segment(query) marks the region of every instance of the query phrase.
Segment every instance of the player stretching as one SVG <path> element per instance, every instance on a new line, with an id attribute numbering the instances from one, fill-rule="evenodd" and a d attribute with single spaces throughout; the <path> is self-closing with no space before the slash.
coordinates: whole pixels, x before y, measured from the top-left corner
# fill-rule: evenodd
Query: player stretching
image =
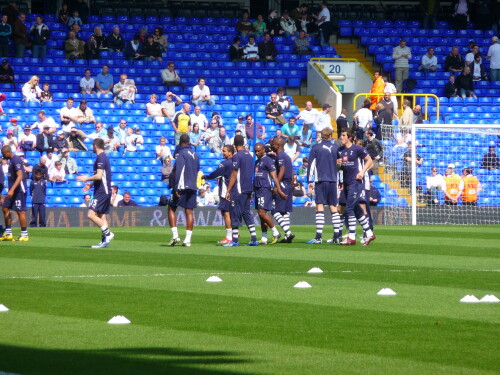
<path id="1" fill-rule="evenodd" d="M 277 186 L 274 187 L 275 199 L 275 206 L 272 212 L 273 215 L 276 220 L 285 233 L 285 238 L 280 241 L 282 243 L 291 243 L 295 236 L 290 229 L 290 214 L 293 210 L 292 201 L 293 191 L 292 180 L 293 168 L 291 159 L 284 151 L 285 140 L 281 138 L 275 138 L 272 144 L 273 149 L 276 154 L 276 159 L 275 163 L 278 174 L 278 179 L 282 192 L 285 194 L 286 198 L 284 198 L 277 193 Z"/>
<path id="2" fill-rule="evenodd" d="M 201 177 L 206 180 L 219 179 L 218 183 L 219 193 L 219 201 L 218 208 L 221 212 L 224 219 L 226 230 L 226 237 L 217 243 L 224 244 L 232 242 L 232 231 L 230 215 L 230 202 L 226 198 L 227 188 L 232 172 L 232 157 L 234 153 L 234 147 L 231 145 L 227 145 L 223 147 L 222 154 L 225 160 L 221 162 L 216 170 L 209 174 Z"/>
<path id="3" fill-rule="evenodd" d="M 356 218 L 355 213 L 356 207 L 359 203 L 360 196 L 364 189 L 363 181 L 365 174 L 372 166 L 372 159 L 363 147 L 353 144 L 355 134 L 352 129 L 342 129 L 341 138 L 342 145 L 339 150 L 338 155 L 338 165 L 342 165 L 343 175 L 343 188 L 345 192 L 347 204 L 345 209 L 348 220 L 348 237 L 339 244 L 344 245 L 352 245 L 356 244 Z M 371 229 L 367 217 L 362 213 L 358 219 L 364 231 L 364 241 L 363 245 L 367 246 L 376 238 Z"/>
<path id="4" fill-rule="evenodd" d="M 109 229 L 106 217 L 109 211 L 111 203 L 111 169 L 109 160 L 104 150 L 104 141 L 98 138 L 93 141 L 93 151 L 97 156 L 93 168 L 94 175 L 89 177 L 85 176 L 77 176 L 77 181 L 93 181 L 82 189 L 87 192 L 93 185 L 94 189 L 94 197 L 89 206 L 88 219 L 101 228 L 102 234 L 102 238 L 99 244 L 92 246 L 92 248 L 100 248 L 107 247 L 112 239 L 114 238 L 114 234 Z"/>
<path id="5" fill-rule="evenodd" d="M 253 186 L 252 179 L 253 159 L 249 151 L 244 148 L 244 138 L 240 135 L 235 135 L 234 140 L 234 145 L 237 151 L 233 158 L 233 167 L 226 195 L 226 199 L 231 202 L 230 214 L 232 229 L 232 241 L 222 246 L 226 247 L 239 246 L 239 232 L 238 228 L 242 225 L 242 219 L 244 220 L 249 230 L 251 236 L 251 240 L 246 246 L 258 246 L 254 221 L 250 208 L 250 203 Z"/>
<path id="6" fill-rule="evenodd" d="M 174 157 L 176 161 L 174 169 L 175 170 L 173 187 L 168 207 L 168 218 L 172 233 L 172 238 L 168 244 L 170 246 L 174 246 L 180 242 L 176 220 L 176 210 L 178 206 L 183 207 L 185 211 L 186 219 L 186 236 L 182 246 L 188 247 L 191 246 L 191 239 L 194 223 L 193 209 L 197 206 L 196 198 L 197 186 L 196 182 L 200 166 L 199 157 L 196 152 L 191 149 L 189 136 L 186 134 L 182 134 L 179 139 L 179 145 L 177 153 Z"/>
<path id="7" fill-rule="evenodd" d="M 277 194 L 281 195 L 282 200 L 288 198 L 281 190 L 276 174 L 275 161 L 265 154 L 265 146 L 261 143 L 257 143 L 254 148 L 257 159 L 255 166 L 254 188 L 255 196 L 254 194 L 255 205 L 259 215 L 261 223 L 262 234 L 262 238 L 259 243 L 264 244 L 268 244 L 267 231 L 267 227 L 271 228 L 273 234 L 273 238 L 270 244 L 275 244 L 281 236 L 274 224 L 272 218 L 266 213 L 272 210 L 273 198 L 273 193 L 272 180 L 277 188 Z"/>
<path id="8" fill-rule="evenodd" d="M 337 166 L 338 146 L 331 142 L 332 132 L 332 128 L 326 128 L 321 131 L 321 141 L 312 147 L 309 158 L 308 182 L 315 181 L 316 221 L 316 234 L 315 238 L 307 242 L 309 244 L 321 244 L 323 229 L 325 221 L 324 205 L 328 205 L 332 216 L 332 222 L 334 231 L 334 235 L 331 243 L 340 243 L 341 233 L 341 219 L 337 209 L 338 200 L 337 196 L 337 179 L 338 171 Z"/>
<path id="9" fill-rule="evenodd" d="M 10 161 L 8 168 L 8 185 L 9 189 L 7 195 L 4 199 L 3 204 L 3 212 L 6 226 L 4 234 L 0 238 L 1 241 L 15 241 L 11 230 L 12 220 L 10 211 L 12 210 L 17 212 L 21 228 L 21 234 L 18 238 L 17 241 L 25 242 L 29 240 L 27 229 L 26 210 L 26 205 L 27 185 L 26 181 L 27 177 L 23 163 L 19 156 L 13 154 L 11 147 L 7 145 L 2 148 L 2 152 L 3 158 Z"/>

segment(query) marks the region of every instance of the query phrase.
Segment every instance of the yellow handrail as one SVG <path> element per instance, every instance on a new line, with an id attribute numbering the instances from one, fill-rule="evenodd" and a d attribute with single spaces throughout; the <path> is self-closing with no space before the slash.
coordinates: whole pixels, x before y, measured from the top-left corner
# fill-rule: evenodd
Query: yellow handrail
<path id="1" fill-rule="evenodd" d="M 355 58 L 311 58 L 310 61 L 323 61 L 321 60 L 330 61 L 337 61 L 354 62 L 358 62 L 365 72 L 374 80 L 375 78 L 372 72 L 369 71 L 363 63 L 359 61 Z"/>
<path id="2" fill-rule="evenodd" d="M 434 98 L 436 102 L 436 120 L 440 120 L 440 103 L 439 99 L 436 95 L 432 94 L 414 93 L 397 93 L 395 94 L 391 94 L 391 96 L 395 96 L 400 98 L 407 97 L 412 97 L 412 107 L 414 107 L 416 102 L 416 97 L 424 97 L 425 99 L 424 105 L 425 111 L 425 120 L 429 120 L 428 113 L 428 98 Z M 363 93 L 359 93 L 354 97 L 353 102 L 353 110 L 357 109 L 356 105 L 357 99 L 362 96 L 367 97 L 375 96 L 379 97 L 383 97 L 383 94 Z M 397 102 L 402 106 L 402 99 Z M 396 111 L 397 113 L 397 108 Z"/>
<path id="3" fill-rule="evenodd" d="M 317 68 L 319 72 L 327 82 L 329 82 L 331 87 L 337 92 L 340 92 L 339 88 L 336 86 L 332 79 L 331 79 L 325 74 L 323 70 L 318 64 L 314 63 L 313 66 Z"/>

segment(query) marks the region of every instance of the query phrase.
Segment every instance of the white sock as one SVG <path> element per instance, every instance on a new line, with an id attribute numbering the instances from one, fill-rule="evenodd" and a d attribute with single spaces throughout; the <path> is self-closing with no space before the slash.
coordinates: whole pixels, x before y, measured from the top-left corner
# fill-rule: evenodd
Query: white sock
<path id="1" fill-rule="evenodd" d="M 178 231 L 177 227 L 172 227 L 171 229 L 173 238 L 177 238 L 179 237 L 178 235 Z"/>
<path id="2" fill-rule="evenodd" d="M 101 231 L 105 231 L 108 227 L 106 225 L 102 225 L 104 226 L 100 227 Z"/>
<path id="3" fill-rule="evenodd" d="M 268 237 L 268 233 L 266 232 L 262 232 L 262 239 L 266 239 L 266 241 Z"/>
<path id="4" fill-rule="evenodd" d="M 365 237 L 370 238 L 373 236 L 373 233 L 371 229 L 367 229 L 369 230 L 365 231 Z"/>
<path id="5" fill-rule="evenodd" d="M 355 233 L 349 233 L 348 238 L 351 240 L 355 240 L 356 238 Z"/>
<path id="6" fill-rule="evenodd" d="M 226 239 L 228 240 L 232 240 L 232 229 L 226 229 Z"/>
<path id="7" fill-rule="evenodd" d="M 271 228 L 273 235 L 274 236 L 278 236 L 279 234 L 279 232 L 277 228 L 275 227 L 277 226 Z"/>
<path id="8" fill-rule="evenodd" d="M 186 230 L 186 234 L 185 241 L 183 241 L 187 243 L 191 242 L 192 231 L 188 230 Z"/>

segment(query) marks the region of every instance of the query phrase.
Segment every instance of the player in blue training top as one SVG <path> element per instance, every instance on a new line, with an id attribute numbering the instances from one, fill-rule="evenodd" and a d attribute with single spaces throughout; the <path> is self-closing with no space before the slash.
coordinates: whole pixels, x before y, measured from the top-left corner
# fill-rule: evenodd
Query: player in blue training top
<path id="1" fill-rule="evenodd" d="M 92 143 L 94 153 L 97 155 L 93 168 L 94 175 L 89 177 L 85 176 L 77 176 L 77 181 L 93 181 L 89 184 L 86 184 L 83 190 L 88 191 L 93 185 L 94 189 L 94 196 L 89 206 L 88 219 L 101 228 L 102 234 L 102 241 L 98 244 L 91 247 L 94 248 L 100 248 L 107 247 L 115 235 L 110 231 L 106 217 L 109 211 L 111 203 L 111 167 L 108 157 L 104 151 L 104 140 L 97 138 Z"/>
<path id="2" fill-rule="evenodd" d="M 224 244 L 232 242 L 232 231 L 230 213 L 230 206 L 231 204 L 226 198 L 227 189 L 233 168 L 232 159 L 235 150 L 233 145 L 225 145 L 222 150 L 222 154 L 225 160 L 221 162 L 216 170 L 209 174 L 202 177 L 205 180 L 218 179 L 219 199 L 218 209 L 220 210 L 223 216 L 226 230 L 226 237 L 217 243 Z"/>
<path id="3" fill-rule="evenodd" d="M 340 243 L 341 233 L 341 219 L 337 209 L 338 202 L 337 187 L 337 179 L 338 171 L 337 164 L 338 148 L 337 144 L 332 143 L 332 128 L 326 128 L 321 131 L 321 141 L 312 147 L 309 158 L 308 183 L 314 181 L 315 185 L 316 219 L 316 237 L 306 243 L 311 244 L 321 244 L 323 229 L 325 221 L 324 206 L 327 205 L 331 211 L 334 234 L 331 243 Z"/>
<path id="4" fill-rule="evenodd" d="M 179 146 L 174 157 L 176 161 L 174 169 L 174 178 L 171 196 L 168 207 L 168 218 L 172 233 L 172 238 L 167 245 L 174 246 L 181 242 L 178 233 L 176 218 L 176 210 L 178 206 L 184 208 L 186 217 L 186 236 L 181 246 L 187 247 L 191 246 L 191 239 L 194 223 L 193 209 L 197 207 L 196 195 L 197 193 L 197 179 L 200 166 L 199 156 L 190 146 L 190 140 L 188 134 L 181 134 L 179 141 Z"/>
<path id="5" fill-rule="evenodd" d="M 254 219 L 250 209 L 251 196 L 253 189 L 253 183 L 252 179 L 253 171 L 253 158 L 249 151 L 245 149 L 243 136 L 239 135 L 235 135 L 234 140 L 234 145 L 236 149 L 236 154 L 232 157 L 233 164 L 233 168 L 228 187 L 228 191 L 226 194 L 226 199 L 231 202 L 230 212 L 232 229 L 232 241 L 223 245 L 224 247 L 239 246 L 239 232 L 238 228 L 242 225 L 242 219 L 244 220 L 249 230 L 251 236 L 251 240 L 246 246 L 258 246 L 259 242 L 257 240 Z"/>
<path id="6" fill-rule="evenodd" d="M 293 187 L 292 182 L 293 168 L 291 159 L 284 151 L 285 140 L 282 138 L 274 138 L 272 145 L 273 150 L 276 154 L 275 162 L 279 184 L 283 193 L 285 194 L 286 198 L 281 197 L 277 192 L 277 187 L 274 188 L 275 196 L 275 205 L 272 211 L 274 217 L 285 233 L 285 238 L 280 241 L 282 243 L 291 243 L 295 236 L 290 229 L 290 214 L 293 210 Z"/>
<path id="7" fill-rule="evenodd" d="M 17 239 L 17 241 L 25 242 L 29 240 L 27 229 L 26 208 L 27 182 L 27 175 L 25 171 L 23 162 L 20 157 L 13 154 L 11 147 L 7 145 L 2 148 L 2 152 L 3 158 L 9 160 L 8 175 L 8 192 L 3 202 L 3 211 L 5 222 L 5 231 L 0 240 L 3 241 L 15 241 L 11 230 L 12 220 L 10 211 L 12 210 L 17 212 L 21 228 L 21 234 Z"/>
<path id="8" fill-rule="evenodd" d="M 351 129 L 342 129 L 341 138 L 342 146 L 339 148 L 337 165 L 341 165 L 343 173 L 343 188 L 345 192 L 346 200 L 345 214 L 348 216 L 348 237 L 339 244 L 344 245 L 352 245 L 356 244 L 356 217 L 355 213 L 356 207 L 359 203 L 360 196 L 364 191 L 364 186 L 363 182 L 366 172 L 372 167 L 372 160 L 365 148 L 354 144 L 355 132 Z M 371 229 L 368 220 L 365 215 L 361 215 L 358 219 L 364 231 L 364 241 L 363 245 L 367 246 L 376 238 Z"/>
<path id="9" fill-rule="evenodd" d="M 265 145 L 261 143 L 258 143 L 253 147 L 257 158 L 255 165 L 254 186 L 254 194 L 255 206 L 258 211 L 261 223 L 262 235 L 262 239 L 258 242 L 261 244 L 268 244 L 267 229 L 271 228 L 273 234 L 273 238 L 270 244 L 275 244 L 281 236 L 274 224 L 272 218 L 266 213 L 272 210 L 273 206 L 273 182 L 277 189 L 277 194 L 281 195 L 282 200 L 288 198 L 281 190 L 279 182 L 276 174 L 275 161 L 266 154 L 265 149 Z"/>

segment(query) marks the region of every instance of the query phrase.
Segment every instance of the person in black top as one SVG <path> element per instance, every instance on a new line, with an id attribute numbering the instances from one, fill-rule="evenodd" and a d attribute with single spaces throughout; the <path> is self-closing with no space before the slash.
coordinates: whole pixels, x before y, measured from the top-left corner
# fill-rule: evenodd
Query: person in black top
<path id="1" fill-rule="evenodd" d="M 32 199 L 32 216 L 30 224 L 30 227 L 46 227 L 46 216 L 45 212 L 46 202 L 46 180 L 41 170 L 35 170 L 34 173 L 34 177 L 30 184 L 30 192 Z"/>
<path id="2" fill-rule="evenodd" d="M 459 95 L 464 99 L 467 97 L 476 97 L 474 93 L 474 86 L 472 74 L 470 74 L 470 67 L 466 66 L 463 70 L 461 74 L 457 76 L 456 81 L 456 85 Z"/>
<path id="3" fill-rule="evenodd" d="M 444 90 L 445 95 L 447 98 L 456 97 L 457 95 L 457 88 L 455 82 L 455 77 L 452 73 L 452 75 L 450 75 L 449 80 L 446 84 Z"/>
<path id="4" fill-rule="evenodd" d="M 49 134 L 50 130 L 50 126 L 47 124 L 43 126 L 43 131 L 36 135 L 36 150 L 40 152 L 41 154 L 44 152 L 48 152 L 49 149 L 52 149 L 54 142 L 55 138 L 53 134 Z"/>
<path id="5" fill-rule="evenodd" d="M 118 202 L 117 207 L 137 207 L 138 205 L 135 201 L 131 199 L 131 195 L 129 192 L 125 192 L 123 195 L 123 199 L 122 200 Z"/>
<path id="6" fill-rule="evenodd" d="M 50 179 L 49 178 L 48 172 L 48 168 L 46 165 L 47 160 L 46 156 L 41 156 L 39 160 L 39 163 L 32 167 L 32 178 L 36 178 L 35 177 L 37 173 L 41 173 L 41 176 L 46 180 Z"/>
<path id="7" fill-rule="evenodd" d="M 489 150 L 487 154 L 484 155 L 482 159 L 481 168 L 490 170 L 491 169 L 496 169 L 500 168 L 499 159 L 495 152 L 495 146 L 489 146 Z"/>
<path id="8" fill-rule="evenodd" d="M 153 40 L 153 36 L 151 33 L 149 36 L 148 34 L 146 41 L 143 45 L 142 53 L 143 53 L 145 61 L 162 61 L 162 56 L 161 45 Z"/>
<path id="9" fill-rule="evenodd" d="M 238 36 L 234 38 L 233 43 L 229 48 L 229 60 L 233 62 L 235 62 L 241 60 L 243 55 L 243 47 L 240 46 L 241 40 Z"/>
<path id="10" fill-rule="evenodd" d="M 276 47 L 271 39 L 271 37 L 269 33 L 265 33 L 264 36 L 264 40 L 258 44 L 258 52 L 261 59 L 265 61 L 275 61 L 275 59 L 278 54 Z"/>
<path id="11" fill-rule="evenodd" d="M 370 178 L 370 184 L 369 205 L 372 206 L 377 206 L 381 199 L 381 195 L 378 189 L 372 184 L 372 180 Z"/>
<path id="12" fill-rule="evenodd" d="M 12 67 L 10 65 L 8 60 L 4 59 L 3 61 L 2 59 L 2 64 L 0 67 L 0 83 L 13 83 L 14 81 L 14 71 Z"/>
<path id="13" fill-rule="evenodd" d="M 47 42 L 50 37 L 50 31 L 47 25 L 43 24 L 43 18 L 40 16 L 36 16 L 36 23 L 31 27 L 30 32 L 31 39 L 32 43 L 32 48 L 33 58 L 39 58 L 44 59 L 46 56 L 47 46 Z"/>
<path id="14" fill-rule="evenodd" d="M 465 63 L 458 50 L 458 47 L 454 46 L 453 46 L 450 54 L 446 57 L 445 62 L 445 71 L 456 72 L 460 72 L 464 66 L 466 64 Z"/>

